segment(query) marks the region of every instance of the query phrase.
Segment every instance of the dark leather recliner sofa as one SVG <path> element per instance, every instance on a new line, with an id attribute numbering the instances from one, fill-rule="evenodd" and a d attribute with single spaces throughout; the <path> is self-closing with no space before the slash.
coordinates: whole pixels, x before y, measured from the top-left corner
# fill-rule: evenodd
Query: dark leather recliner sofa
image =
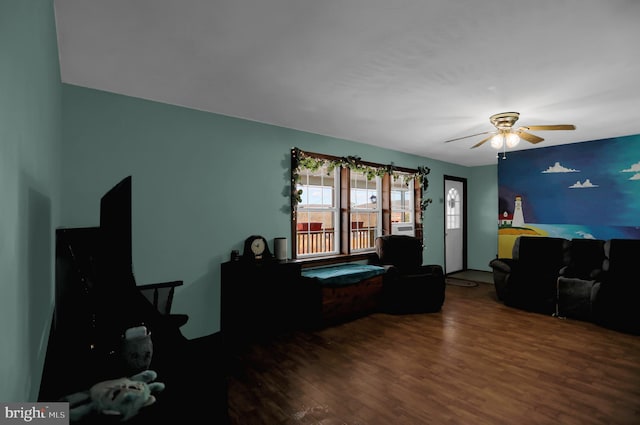
<path id="1" fill-rule="evenodd" d="M 497 297 L 507 305 L 529 311 L 546 314 L 551 314 L 555 311 L 556 285 L 559 271 L 567 262 L 566 255 L 569 244 L 568 239 L 549 237 L 521 236 L 516 239 L 513 247 L 512 258 L 497 258 L 493 260 L 489 264 L 493 271 Z"/>
<path id="2" fill-rule="evenodd" d="M 423 251 L 424 247 L 421 239 L 406 235 L 385 235 L 377 238 L 375 242 L 377 258 L 374 264 L 383 266 L 386 270 L 383 286 L 383 301 L 382 310 L 387 313 L 396 314 L 432 313 L 441 311 L 445 300 L 445 293 L 446 283 L 442 266 L 436 264 L 428 265 L 423 264 Z"/>
<path id="3" fill-rule="evenodd" d="M 637 257 L 640 250 L 640 239 L 612 239 L 608 240 L 588 239 L 568 239 L 548 237 L 520 236 L 515 240 L 512 258 L 496 258 L 488 264 L 492 268 L 497 299 L 510 306 L 539 313 L 593 322 L 605 327 L 632 334 L 640 334 L 640 279 L 638 275 Z"/>
<path id="4" fill-rule="evenodd" d="M 603 262 L 602 273 L 598 280 L 599 287 L 595 296 L 592 307 L 594 321 L 603 326 L 629 333 L 640 335 L 640 276 L 638 272 L 638 256 L 640 252 L 640 240 L 624 239 L 611 239 L 604 243 L 605 258 Z"/>
<path id="5" fill-rule="evenodd" d="M 596 239 L 573 239 L 568 249 L 567 265 L 560 269 L 557 281 L 557 298 L 555 315 L 559 317 L 569 317 L 589 321 L 593 320 L 593 305 L 600 286 L 599 281 L 602 276 L 602 269 L 605 258 L 604 240 Z"/>

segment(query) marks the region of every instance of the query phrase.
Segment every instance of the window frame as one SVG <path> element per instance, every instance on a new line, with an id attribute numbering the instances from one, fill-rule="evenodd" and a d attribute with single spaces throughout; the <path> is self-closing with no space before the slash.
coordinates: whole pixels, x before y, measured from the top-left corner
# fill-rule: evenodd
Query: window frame
<path id="1" fill-rule="evenodd" d="M 296 174 L 299 160 L 295 155 L 297 148 L 293 148 L 291 158 L 291 185 L 292 190 L 291 213 L 292 261 L 311 263 L 315 266 L 370 258 L 375 255 L 375 247 L 368 250 L 362 250 L 352 251 L 350 243 L 350 178 L 351 168 L 339 165 L 340 180 L 339 185 L 338 208 L 339 212 L 338 217 L 336 238 L 340 239 L 339 250 L 336 254 L 306 254 L 300 257 L 297 253 L 297 205 L 293 198 L 297 196 L 297 178 Z M 393 166 L 372 162 L 358 160 L 358 164 L 365 167 L 369 167 L 381 170 L 387 170 L 391 168 L 392 172 L 403 173 L 416 176 L 413 181 L 413 199 L 414 209 L 413 214 L 415 229 L 415 236 L 422 240 L 423 236 L 422 213 L 424 209 L 431 202 L 430 198 L 423 201 L 423 184 L 417 176 L 419 169 Z M 380 178 L 378 201 L 379 216 L 381 224 L 381 235 L 392 234 L 391 211 L 391 174 L 386 171 Z M 345 159 L 336 156 L 304 151 L 304 156 L 326 161 L 340 161 Z"/>
<path id="2" fill-rule="evenodd" d="M 326 178 L 334 181 L 333 187 L 332 206 L 328 208 L 315 207 L 309 208 L 302 207 L 302 211 L 296 211 L 296 221 L 292 235 L 293 247 L 293 258 L 301 257 L 300 259 L 321 257 L 335 255 L 340 252 L 340 234 L 335 230 L 339 230 L 340 203 L 339 199 L 340 195 L 340 188 L 341 180 L 339 176 L 340 170 L 337 169 L 332 171 L 333 176 L 327 175 Z M 335 223 L 332 236 L 334 249 L 332 251 L 312 252 L 304 254 L 298 254 L 298 214 L 301 212 L 311 216 L 314 213 L 331 213 L 333 223 Z M 326 240 L 326 236 L 323 229 L 321 238 Z M 300 209 L 300 203 L 295 207 Z M 320 187 L 329 187 L 327 186 L 317 186 Z M 310 233 L 308 237 L 310 238 Z"/>
<path id="3" fill-rule="evenodd" d="M 399 213 L 403 216 L 408 213 L 409 217 L 409 221 L 403 221 L 395 222 L 392 220 L 392 227 L 394 224 L 399 225 L 411 225 L 415 227 L 416 222 L 415 197 L 415 186 L 417 183 L 415 179 L 408 182 L 408 186 L 406 190 L 403 190 L 403 192 L 410 192 L 410 202 L 413 202 L 414 206 L 408 209 L 404 207 L 405 201 L 401 202 L 402 207 L 395 211 L 392 210 L 392 218 L 395 214 Z M 394 180 L 392 177 L 390 181 L 391 181 L 390 195 L 394 192 L 399 190 L 398 185 L 394 186 Z M 393 207 L 393 199 L 391 199 L 391 204 Z M 404 196 L 402 193 L 401 200 L 403 200 Z"/>
<path id="4" fill-rule="evenodd" d="M 382 230 L 381 209 L 377 203 L 377 199 L 380 198 L 380 189 L 382 181 L 382 178 L 378 176 L 368 179 L 364 173 L 359 172 L 358 179 L 362 178 L 365 182 L 365 188 L 356 188 L 352 187 L 352 181 L 355 177 L 353 176 L 354 172 L 350 169 L 349 176 L 349 183 L 350 197 L 354 190 L 367 190 L 367 196 L 369 192 L 374 192 L 372 196 L 376 196 L 375 208 L 356 208 L 352 198 L 349 203 L 349 231 L 350 233 L 349 242 L 351 246 L 351 252 L 369 252 L 376 247 L 375 246 L 374 242 L 370 243 L 371 246 L 364 248 L 353 247 L 354 230 L 352 224 L 359 221 L 353 219 L 354 216 L 375 214 L 376 218 L 376 224 L 373 236 L 373 240 L 382 234 Z M 372 191 L 369 187 L 371 181 L 375 181 L 375 190 Z M 368 195 L 364 200 L 371 199 Z M 371 240 L 371 235 L 369 235 L 369 240 Z"/>

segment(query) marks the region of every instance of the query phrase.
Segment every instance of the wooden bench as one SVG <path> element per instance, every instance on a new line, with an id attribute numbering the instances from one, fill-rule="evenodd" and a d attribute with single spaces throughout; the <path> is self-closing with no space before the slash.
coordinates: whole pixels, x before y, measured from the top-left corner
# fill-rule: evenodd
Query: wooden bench
<path id="1" fill-rule="evenodd" d="M 384 268 L 379 266 L 361 264 L 348 263 L 327 267 L 310 268 L 302 271 L 303 283 L 314 285 L 314 308 L 311 314 L 312 323 L 323 326 L 342 322 L 378 311 L 380 304 L 382 291 Z"/>

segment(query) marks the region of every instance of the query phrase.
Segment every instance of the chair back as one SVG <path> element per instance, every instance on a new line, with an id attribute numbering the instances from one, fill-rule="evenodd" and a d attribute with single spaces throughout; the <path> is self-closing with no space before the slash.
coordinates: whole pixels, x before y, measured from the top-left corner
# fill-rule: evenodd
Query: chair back
<path id="1" fill-rule="evenodd" d="M 563 274 L 564 276 L 589 280 L 596 276 L 593 274 L 602 270 L 605 253 L 604 247 L 605 241 L 598 239 L 576 239 L 571 240 L 569 251 L 568 266 Z"/>
<path id="2" fill-rule="evenodd" d="M 166 315 L 171 314 L 171 309 L 175 291 L 175 287 L 183 285 L 183 281 L 172 281 L 162 283 L 150 284 L 138 286 L 138 288 L 148 301 L 152 303 L 161 314 Z"/>
<path id="3" fill-rule="evenodd" d="M 385 235 L 377 238 L 375 242 L 376 252 L 380 264 L 387 265 L 392 265 L 396 267 L 400 270 L 409 270 L 417 268 L 421 266 L 423 262 L 422 254 L 423 252 L 423 243 L 419 238 L 407 235 Z"/>
<path id="4" fill-rule="evenodd" d="M 638 262 L 640 259 L 640 240 L 634 239 L 610 239 L 605 242 L 604 249 L 605 258 L 603 262 L 603 270 L 609 275 L 622 276 L 636 276 L 638 272 Z"/>
<path id="5" fill-rule="evenodd" d="M 640 240 L 632 239 L 611 239 L 606 241 L 604 246 L 606 258 L 603 262 L 603 272 L 599 290 L 593 304 L 593 314 L 595 318 L 595 322 L 607 327 L 640 336 L 640 281 L 638 277 L 638 258 L 640 250 Z"/>
<path id="6" fill-rule="evenodd" d="M 516 240 L 513 247 L 513 259 L 517 260 L 521 269 L 528 270 L 534 270 L 540 273 L 550 273 L 555 275 L 560 269 L 568 263 L 568 250 L 570 246 L 570 241 L 563 238 L 540 236 L 519 236 Z"/>

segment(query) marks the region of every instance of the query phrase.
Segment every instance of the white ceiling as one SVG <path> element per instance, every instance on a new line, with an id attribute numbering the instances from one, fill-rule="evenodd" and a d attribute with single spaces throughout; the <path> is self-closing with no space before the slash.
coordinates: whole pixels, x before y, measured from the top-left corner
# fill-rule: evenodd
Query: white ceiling
<path id="1" fill-rule="evenodd" d="M 470 149 L 483 135 L 449 143 L 443 141 L 493 129 L 488 116 L 509 111 L 521 112 L 518 125 L 576 124 L 577 130 L 532 132 L 546 140 L 538 145 L 520 143 L 523 148 L 550 146 L 640 133 L 640 0 L 199 0 L 54 0 L 62 78 L 63 82 L 365 143 L 468 166 L 496 164 L 496 152 L 487 144 Z"/>

